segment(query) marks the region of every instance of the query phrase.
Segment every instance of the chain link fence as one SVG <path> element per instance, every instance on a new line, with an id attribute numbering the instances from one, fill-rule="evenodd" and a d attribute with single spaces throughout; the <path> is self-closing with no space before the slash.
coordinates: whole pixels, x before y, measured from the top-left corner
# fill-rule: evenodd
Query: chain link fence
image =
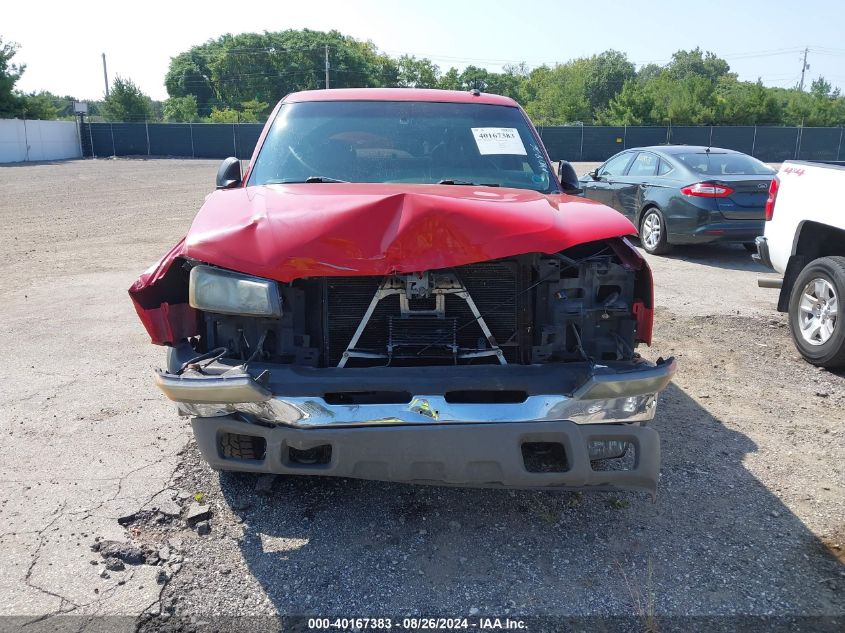
<path id="1" fill-rule="evenodd" d="M 85 123 L 80 131 L 83 153 L 85 157 L 136 156 L 208 158 L 224 158 L 232 156 L 242 159 L 249 159 L 261 133 L 264 124 L 174 123 Z"/>
<path id="2" fill-rule="evenodd" d="M 617 152 L 633 147 L 672 144 L 701 145 L 736 150 L 753 156 L 765 162 L 779 162 L 791 159 L 837 161 L 845 160 L 845 151 L 842 146 L 843 127 L 819 128 L 764 126 L 639 126 L 616 127 L 604 126 L 565 126 L 561 127 L 539 127 L 538 131 L 551 157 L 556 160 L 563 159 L 574 161 L 603 161 Z"/>
<path id="3" fill-rule="evenodd" d="M 845 152 L 842 147 L 843 128 L 817 128 L 758 126 L 552 126 L 537 128 L 552 160 L 565 159 L 571 161 L 603 161 L 617 152 L 627 148 L 667 144 L 686 144 L 718 147 L 740 151 L 766 162 L 779 162 L 790 159 L 837 161 L 845 160 Z M 250 158 L 263 126 L 259 124 L 169 123 L 85 123 L 81 129 L 82 152 L 86 157 L 135 156 L 218 158 L 233 156 L 242 159 Z"/>

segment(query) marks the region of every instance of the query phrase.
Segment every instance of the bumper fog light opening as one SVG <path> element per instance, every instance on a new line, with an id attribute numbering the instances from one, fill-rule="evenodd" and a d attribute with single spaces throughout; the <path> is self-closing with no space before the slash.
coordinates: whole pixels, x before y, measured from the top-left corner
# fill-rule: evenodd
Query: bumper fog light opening
<path id="1" fill-rule="evenodd" d="M 564 446 L 558 442 L 522 442 L 521 447 L 524 466 L 529 473 L 544 473 L 567 472 L 570 468 Z"/>
<path id="2" fill-rule="evenodd" d="M 299 449 L 289 446 L 283 448 L 286 465 L 293 467 L 306 467 L 317 468 L 324 467 L 330 464 L 332 455 L 332 447 L 329 443 L 305 449 Z"/>
<path id="3" fill-rule="evenodd" d="M 219 436 L 218 445 L 218 451 L 221 458 L 234 460 L 262 461 L 266 455 L 266 442 L 265 438 L 258 436 L 230 433 L 224 433 Z"/>

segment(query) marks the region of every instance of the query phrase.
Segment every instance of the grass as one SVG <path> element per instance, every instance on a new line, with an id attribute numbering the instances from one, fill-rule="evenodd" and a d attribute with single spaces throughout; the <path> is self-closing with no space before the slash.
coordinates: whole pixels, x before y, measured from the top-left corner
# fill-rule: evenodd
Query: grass
<path id="1" fill-rule="evenodd" d="M 627 508 L 631 505 L 629 501 L 615 496 L 609 496 L 608 499 L 608 504 L 611 508 L 616 509 L 622 509 Z"/>
<path id="2" fill-rule="evenodd" d="M 655 600 L 653 584 L 653 567 L 651 558 L 649 557 L 647 565 L 647 573 L 646 586 L 644 590 L 637 586 L 632 585 L 622 565 L 619 561 L 615 561 L 620 571 L 636 614 L 640 620 L 643 627 L 643 633 L 659 633 L 655 609 Z"/>

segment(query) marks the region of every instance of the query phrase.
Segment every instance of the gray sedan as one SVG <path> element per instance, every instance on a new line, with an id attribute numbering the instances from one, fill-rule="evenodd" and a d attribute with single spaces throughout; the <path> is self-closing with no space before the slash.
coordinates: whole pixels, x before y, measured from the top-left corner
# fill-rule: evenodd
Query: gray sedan
<path id="1" fill-rule="evenodd" d="M 648 253 L 659 254 L 667 252 L 672 245 L 718 242 L 742 243 L 750 250 L 754 250 L 754 238 L 763 234 L 764 208 L 770 183 L 776 171 L 754 158 L 736 151 L 712 147 L 684 146 L 638 147 L 626 150 L 612 157 L 599 167 L 579 180 L 586 197 L 597 200 L 623 213 L 638 227 L 642 246 Z"/>

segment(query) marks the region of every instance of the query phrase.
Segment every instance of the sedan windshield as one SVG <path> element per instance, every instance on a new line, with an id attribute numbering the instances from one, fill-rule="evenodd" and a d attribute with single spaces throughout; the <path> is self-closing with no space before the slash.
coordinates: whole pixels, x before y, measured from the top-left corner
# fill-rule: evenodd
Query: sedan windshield
<path id="1" fill-rule="evenodd" d="M 773 169 L 756 159 L 744 154 L 735 153 L 698 152 L 676 153 L 672 157 L 677 159 L 687 167 L 700 174 L 709 176 L 732 175 L 771 175 L 775 173 Z"/>
<path id="2" fill-rule="evenodd" d="M 513 187 L 548 192 L 554 187 L 549 165 L 526 120 L 518 108 L 500 105 L 429 102 L 354 101 L 327 101 L 284 104 L 272 124 L 250 176 L 249 185 L 304 182 L 417 183 Z"/>

